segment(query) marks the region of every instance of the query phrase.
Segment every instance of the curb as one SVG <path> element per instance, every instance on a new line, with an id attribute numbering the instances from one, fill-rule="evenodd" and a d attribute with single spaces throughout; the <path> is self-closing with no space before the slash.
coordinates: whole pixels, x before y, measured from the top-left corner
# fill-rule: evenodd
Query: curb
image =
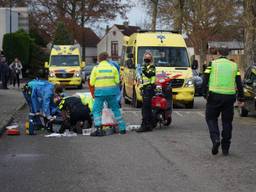
<path id="1" fill-rule="evenodd" d="M 6 121 L 5 119 L 2 126 L 1 124 L 0 131 L 0 138 L 5 131 L 6 126 L 7 126 L 14 120 L 14 116 L 16 115 L 18 111 L 22 109 L 24 106 L 25 108 L 26 103 L 25 101 L 17 107 L 12 114 L 9 115 L 6 119 Z"/>

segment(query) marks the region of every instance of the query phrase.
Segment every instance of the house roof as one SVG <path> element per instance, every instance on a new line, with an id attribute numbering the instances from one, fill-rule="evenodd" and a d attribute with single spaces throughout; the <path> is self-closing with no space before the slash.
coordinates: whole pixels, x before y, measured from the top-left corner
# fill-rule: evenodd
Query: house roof
<path id="1" fill-rule="evenodd" d="M 215 48 L 226 47 L 232 50 L 240 50 L 244 49 L 244 43 L 239 41 L 209 41 L 208 44 L 209 48 Z"/>
<path id="2" fill-rule="evenodd" d="M 124 35 L 129 36 L 133 34 L 134 33 L 138 32 L 141 28 L 137 26 L 122 25 L 119 25 L 115 24 L 115 25 L 123 34 Z"/>
<path id="3" fill-rule="evenodd" d="M 91 28 L 87 28 L 79 27 L 75 32 L 74 37 L 75 35 L 75 39 L 78 41 L 79 45 L 80 43 L 82 46 L 84 41 L 85 47 L 97 47 L 97 45 L 100 40 L 100 39 L 96 34 Z"/>

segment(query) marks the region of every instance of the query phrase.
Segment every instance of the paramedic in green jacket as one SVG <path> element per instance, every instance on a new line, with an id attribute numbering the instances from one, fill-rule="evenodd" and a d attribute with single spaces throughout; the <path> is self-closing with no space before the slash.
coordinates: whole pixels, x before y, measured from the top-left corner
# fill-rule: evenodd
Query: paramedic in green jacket
<path id="1" fill-rule="evenodd" d="M 204 75 L 203 88 L 203 96 L 207 99 L 206 110 L 206 120 L 209 130 L 213 146 L 212 149 L 212 154 L 215 155 L 218 153 L 219 146 L 221 145 L 223 155 L 228 155 L 231 142 L 232 132 L 232 124 L 234 112 L 234 103 L 237 98 L 239 107 L 244 105 L 243 101 L 244 97 L 243 89 L 239 70 L 237 64 L 231 61 L 227 57 L 230 51 L 226 48 L 219 48 L 218 53 L 220 57 L 212 61 L 212 65 L 208 67 L 205 71 Z M 221 115 L 222 122 L 222 130 L 221 134 L 222 138 L 220 140 L 220 131 L 218 125 L 218 118 Z"/>
<path id="2" fill-rule="evenodd" d="M 93 68 L 93 69 L 90 76 L 90 85 L 94 87 L 94 96 L 93 113 L 94 123 L 96 128 L 101 128 L 102 126 L 102 111 L 104 103 L 105 102 L 107 103 L 109 108 L 112 110 L 116 120 L 118 124 L 120 134 L 125 134 L 126 132 L 126 126 L 121 113 L 118 102 L 116 98 L 120 91 L 119 82 L 120 84 L 120 79 L 118 71 L 113 65 L 108 62 L 108 52 L 104 52 L 99 55 L 99 64 Z M 97 131 L 96 133 L 95 137 L 96 135 L 97 137 Z"/>

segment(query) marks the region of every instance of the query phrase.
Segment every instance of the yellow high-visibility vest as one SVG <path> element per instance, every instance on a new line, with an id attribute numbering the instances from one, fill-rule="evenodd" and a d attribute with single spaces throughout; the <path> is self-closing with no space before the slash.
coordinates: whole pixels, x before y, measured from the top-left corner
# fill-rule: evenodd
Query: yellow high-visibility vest
<path id="1" fill-rule="evenodd" d="M 120 82 L 118 70 L 112 65 L 106 61 L 103 61 L 98 64 L 98 65 L 94 67 L 91 73 L 90 80 L 90 85 L 95 87 L 94 95 L 96 96 L 111 95 L 117 95 L 119 90 L 119 84 Z"/>

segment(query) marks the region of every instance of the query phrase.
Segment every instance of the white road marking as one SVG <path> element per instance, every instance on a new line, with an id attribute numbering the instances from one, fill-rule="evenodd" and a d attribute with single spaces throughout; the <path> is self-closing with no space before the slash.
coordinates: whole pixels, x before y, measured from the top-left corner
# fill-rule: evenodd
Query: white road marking
<path id="1" fill-rule="evenodd" d="M 203 112 L 199 111 L 184 111 L 180 112 L 178 111 L 174 111 L 174 114 L 175 112 L 178 116 L 183 117 L 185 116 L 183 115 L 186 115 L 195 114 L 200 116 L 204 118 L 205 118 L 205 114 Z M 123 116 L 125 113 L 130 113 L 136 116 L 138 116 L 138 113 L 142 112 L 141 111 L 141 110 L 129 108 L 130 109 L 126 109 L 122 111 Z"/>
<path id="2" fill-rule="evenodd" d="M 132 111 L 133 114 L 137 116 L 139 111 Z"/>
<path id="3" fill-rule="evenodd" d="M 183 117 L 183 115 L 177 111 L 175 111 L 176 114 L 182 117 Z"/>
<path id="4" fill-rule="evenodd" d="M 198 115 L 202 117 L 205 117 L 205 115 L 200 112 L 197 112 Z"/>

